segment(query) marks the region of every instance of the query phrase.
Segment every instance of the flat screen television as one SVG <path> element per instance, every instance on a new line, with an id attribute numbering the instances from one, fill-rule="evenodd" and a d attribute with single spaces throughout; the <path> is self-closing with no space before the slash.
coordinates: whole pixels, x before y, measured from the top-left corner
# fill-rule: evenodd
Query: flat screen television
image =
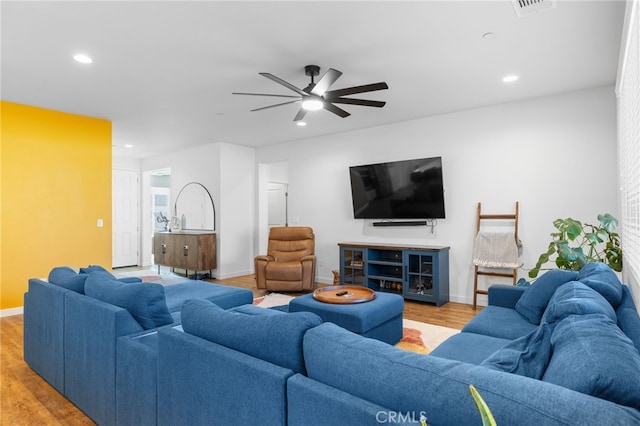
<path id="1" fill-rule="evenodd" d="M 359 219 L 432 219 L 445 218 L 444 193 L 441 157 L 434 157 L 356 166 L 349 167 L 351 186 L 354 218 Z"/>

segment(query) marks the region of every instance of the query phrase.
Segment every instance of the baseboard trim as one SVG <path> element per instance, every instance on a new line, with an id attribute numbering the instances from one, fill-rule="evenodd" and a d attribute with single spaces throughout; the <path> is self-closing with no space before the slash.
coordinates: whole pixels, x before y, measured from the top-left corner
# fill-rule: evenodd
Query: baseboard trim
<path id="1" fill-rule="evenodd" d="M 0 310 L 0 318 L 5 317 L 17 315 L 22 315 L 23 313 L 23 307 L 18 307 L 16 308 L 12 308 Z"/>

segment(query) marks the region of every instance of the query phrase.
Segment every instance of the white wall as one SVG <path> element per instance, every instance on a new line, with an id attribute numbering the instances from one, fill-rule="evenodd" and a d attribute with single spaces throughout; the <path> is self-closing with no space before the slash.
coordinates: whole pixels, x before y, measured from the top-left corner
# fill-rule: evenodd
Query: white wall
<path id="1" fill-rule="evenodd" d="M 338 242 L 379 242 L 450 246 L 450 292 L 452 301 L 471 303 L 473 284 L 471 257 L 475 226 L 476 203 L 481 201 L 485 212 L 512 212 L 515 200 L 520 202 L 520 236 L 524 245 L 523 260 L 525 268 L 531 268 L 542 251 L 546 250 L 554 219 L 568 216 L 594 223 L 598 213 L 608 212 L 618 217 L 615 101 L 613 87 L 608 86 L 571 93 L 456 113 L 345 133 L 287 143 L 256 149 L 256 164 L 288 161 L 289 179 L 289 215 L 292 225 L 307 225 L 314 228 L 319 267 L 318 281 L 329 283 L 333 281 L 331 270 L 338 269 Z M 428 227 L 372 227 L 372 221 L 353 220 L 348 167 L 354 165 L 442 155 L 445 187 L 446 220 L 439 220 L 433 235 Z M 520 276 L 526 276 L 526 270 L 520 270 Z"/>
<path id="2" fill-rule="evenodd" d="M 254 149 L 237 145 L 221 144 L 220 181 L 220 231 L 218 235 L 219 252 L 218 257 L 220 264 L 217 278 L 225 278 L 253 273 L 254 237 L 257 231 L 257 227 L 255 211 L 256 199 L 256 178 L 254 154 Z"/>

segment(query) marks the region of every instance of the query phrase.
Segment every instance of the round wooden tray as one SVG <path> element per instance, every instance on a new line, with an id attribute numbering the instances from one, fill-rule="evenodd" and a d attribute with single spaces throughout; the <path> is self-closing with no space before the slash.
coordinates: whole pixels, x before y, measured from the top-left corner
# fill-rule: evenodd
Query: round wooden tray
<path id="1" fill-rule="evenodd" d="M 339 285 L 319 288 L 314 291 L 313 297 L 320 302 L 336 304 L 352 304 L 368 302 L 376 298 L 376 294 L 372 289 L 361 286 L 357 286 Z"/>

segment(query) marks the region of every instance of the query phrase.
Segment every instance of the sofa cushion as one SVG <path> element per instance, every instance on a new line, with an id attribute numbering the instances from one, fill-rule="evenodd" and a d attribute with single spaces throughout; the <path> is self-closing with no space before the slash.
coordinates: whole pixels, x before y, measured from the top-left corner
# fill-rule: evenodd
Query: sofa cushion
<path id="1" fill-rule="evenodd" d="M 51 270 L 48 277 L 48 282 L 55 285 L 74 291 L 81 294 L 84 294 L 85 281 L 88 275 L 79 274 L 71 268 L 66 266 L 62 267 L 56 267 Z"/>
<path id="2" fill-rule="evenodd" d="M 533 324 L 540 324 L 541 319 L 549 301 L 557 288 L 563 284 L 576 279 L 578 273 L 574 271 L 569 271 L 560 269 L 556 269 L 547 272 L 541 276 L 529 287 L 527 287 L 515 306 L 515 310 L 530 321 Z"/>
<path id="3" fill-rule="evenodd" d="M 187 280 L 183 282 L 165 286 L 165 294 L 167 306 L 170 312 L 180 312 L 183 302 L 189 299 L 206 299 L 213 302 L 218 306 L 224 309 L 240 305 L 253 303 L 253 293 L 249 290 L 197 280 Z"/>
<path id="4" fill-rule="evenodd" d="M 542 319 L 543 322 L 554 323 L 558 322 L 571 315 L 602 314 L 607 316 L 614 321 L 616 321 L 616 316 L 613 309 L 607 300 L 596 291 L 578 281 L 573 281 L 564 284 L 558 288 L 551 299 Z"/>
<path id="5" fill-rule="evenodd" d="M 164 288 L 161 284 L 153 283 L 122 283 L 110 274 L 102 272 L 93 272 L 87 275 L 85 286 L 85 295 L 127 309 L 143 328 L 149 329 L 173 323 L 173 319 L 167 308 L 165 300 Z"/>
<path id="6" fill-rule="evenodd" d="M 103 272 L 112 275 L 110 272 L 103 267 L 99 265 L 88 265 L 90 266 L 80 268 L 79 271 L 80 274 L 88 274 L 92 272 Z"/>
<path id="7" fill-rule="evenodd" d="M 591 314 L 589 315 L 575 315 L 567 317 L 556 326 L 551 336 L 552 354 L 549 364 L 542 380 L 597 397 L 640 410 L 640 355 L 631 342 L 621 331 L 611 319 L 602 314 Z"/>
<path id="8" fill-rule="evenodd" d="M 287 314 L 277 311 L 265 309 L 263 315 L 254 308 L 249 314 L 246 310 L 226 311 L 209 301 L 205 300 L 186 300 L 182 306 L 181 315 L 183 328 L 185 332 L 249 355 L 295 371 L 301 373 L 306 373 L 302 350 L 303 336 L 307 330 L 318 325 L 323 321 L 317 315 L 307 312 L 302 312 Z"/>
<path id="9" fill-rule="evenodd" d="M 579 281 L 593 289 L 603 296 L 612 306 L 615 310 L 619 306 L 622 298 L 622 285 L 615 273 L 608 265 L 600 262 L 593 262 L 585 265 L 579 272 L 576 281 Z"/>
<path id="10" fill-rule="evenodd" d="M 545 371 L 551 355 L 551 346 L 550 341 L 552 332 L 552 328 L 548 323 L 543 323 L 535 330 L 529 334 L 513 341 L 509 343 L 491 355 L 480 364 L 483 366 L 498 370 L 533 378 L 539 380 L 543 375 Z"/>
<path id="11" fill-rule="evenodd" d="M 462 332 L 473 333 L 485 335 L 504 339 L 513 340 L 526 335 L 535 330 L 536 326 L 528 321 L 528 320 L 513 309 L 490 305 L 485 308 L 468 323 L 463 327 Z"/>
<path id="12" fill-rule="evenodd" d="M 429 353 L 429 355 L 463 362 L 478 365 L 495 352 L 511 342 L 510 340 L 473 333 L 462 332 L 453 335 L 439 345 Z"/>
<path id="13" fill-rule="evenodd" d="M 623 288 L 623 296 L 620 305 L 616 311 L 617 317 L 617 323 L 619 327 L 632 341 L 635 347 L 640 353 L 640 316 L 639 316 L 630 291 L 628 286 L 624 285 Z"/>

